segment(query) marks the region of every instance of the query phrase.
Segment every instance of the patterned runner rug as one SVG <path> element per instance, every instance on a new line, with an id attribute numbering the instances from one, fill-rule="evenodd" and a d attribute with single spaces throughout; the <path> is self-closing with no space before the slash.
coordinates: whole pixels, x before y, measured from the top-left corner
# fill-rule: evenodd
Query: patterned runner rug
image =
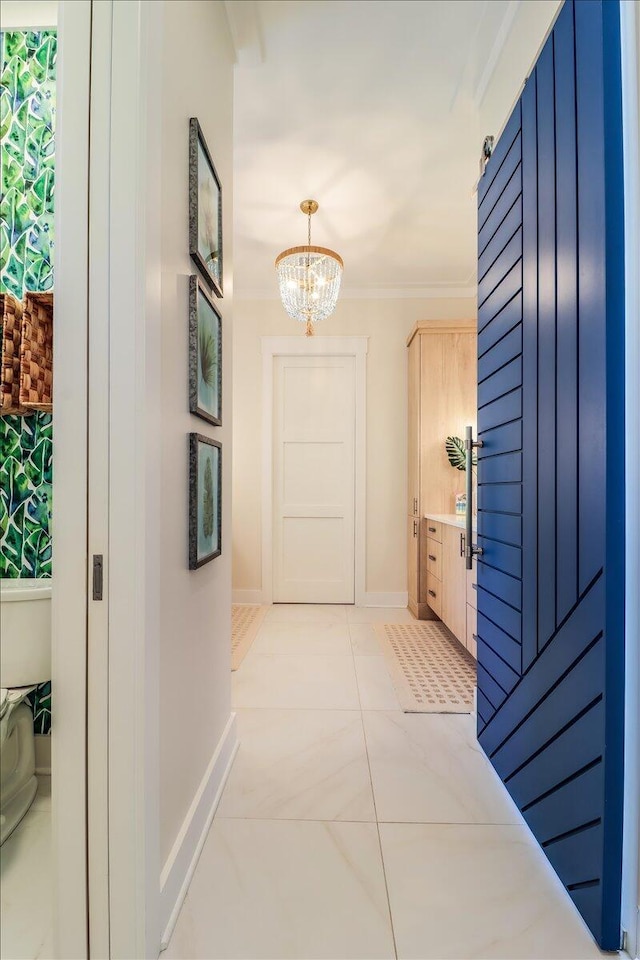
<path id="1" fill-rule="evenodd" d="M 248 651 L 268 610 L 268 606 L 256 605 L 232 604 L 232 649 L 231 668 L 233 672 L 237 670 Z"/>
<path id="2" fill-rule="evenodd" d="M 409 713 L 473 713 L 474 691 L 476 683 L 476 661 L 441 622 L 421 622 L 407 624 L 378 624 L 375 629 L 381 644 L 393 684 L 404 712 Z"/>

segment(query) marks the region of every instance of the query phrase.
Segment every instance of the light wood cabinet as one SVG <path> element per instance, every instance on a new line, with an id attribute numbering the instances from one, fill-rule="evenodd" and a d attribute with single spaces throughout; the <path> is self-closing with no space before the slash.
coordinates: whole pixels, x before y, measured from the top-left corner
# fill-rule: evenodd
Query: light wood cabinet
<path id="1" fill-rule="evenodd" d="M 457 523 L 436 521 L 427 516 L 425 523 L 430 535 L 427 539 L 428 561 L 426 581 L 427 591 L 427 602 L 432 610 L 446 625 L 467 650 L 476 658 L 476 645 L 475 636 L 477 629 L 476 591 L 474 587 L 477 575 L 475 562 L 472 570 L 467 572 L 462 550 L 461 539 L 465 532 Z M 441 533 L 441 542 L 433 539 L 434 533 Z"/>
<path id="2" fill-rule="evenodd" d="M 466 637 L 466 572 L 464 559 L 461 555 L 461 536 L 463 532 L 457 527 L 445 524 L 443 541 L 442 610 L 440 616 L 455 636 L 465 643 Z"/>
<path id="3" fill-rule="evenodd" d="M 415 517 L 419 517 L 420 497 L 420 416 L 421 409 L 420 398 L 420 338 L 414 338 L 408 349 L 408 458 L 407 515 Z"/>
<path id="4" fill-rule="evenodd" d="M 410 515 L 407 520 L 407 553 L 409 606 L 416 617 L 418 616 L 417 607 L 418 588 L 420 565 L 419 551 L 420 547 L 419 532 L 419 519 Z M 416 609 L 411 608 L 413 603 Z"/>
<path id="5" fill-rule="evenodd" d="M 428 557 L 427 538 L 441 542 L 443 535 L 442 525 L 437 524 L 435 533 L 428 530 L 424 517 L 428 511 L 445 515 L 454 509 L 455 494 L 464 490 L 464 474 L 451 468 L 446 454 L 445 441 L 448 435 L 464 436 L 464 426 L 476 423 L 476 322 L 472 320 L 459 321 L 422 321 L 416 325 L 408 340 L 408 458 L 407 515 L 409 519 L 407 534 L 408 589 L 409 607 L 413 614 L 420 619 L 431 619 L 436 615 L 428 601 L 427 575 L 440 580 L 444 570 Z M 413 518 L 418 520 L 417 539 L 414 534 Z"/>

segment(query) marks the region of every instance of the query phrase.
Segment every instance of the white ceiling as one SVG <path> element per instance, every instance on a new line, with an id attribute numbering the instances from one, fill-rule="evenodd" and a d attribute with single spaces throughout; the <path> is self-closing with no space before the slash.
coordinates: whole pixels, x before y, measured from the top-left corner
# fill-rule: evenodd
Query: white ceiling
<path id="1" fill-rule="evenodd" d="M 321 208 L 312 220 L 312 242 L 334 248 L 344 258 L 343 296 L 461 296 L 473 291 L 476 255 L 474 186 L 484 134 L 496 131 L 480 130 L 480 106 L 519 4 L 517 0 L 226 0 L 237 56 L 235 96 L 234 217 L 235 222 L 234 289 L 239 296 L 277 297 L 273 260 L 281 249 L 306 242 L 306 221 L 297 206 L 307 196 L 318 200 Z"/>

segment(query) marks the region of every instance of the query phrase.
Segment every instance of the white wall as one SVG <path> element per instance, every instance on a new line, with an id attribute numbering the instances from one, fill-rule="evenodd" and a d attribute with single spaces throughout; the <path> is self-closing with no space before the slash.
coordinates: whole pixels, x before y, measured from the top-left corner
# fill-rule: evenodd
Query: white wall
<path id="1" fill-rule="evenodd" d="M 164 43 L 160 96 L 162 107 L 161 174 L 161 407 L 157 414 L 161 425 L 161 510 L 156 522 L 160 525 L 159 618 L 160 694 L 159 735 L 160 853 L 165 887 L 181 879 L 200 832 L 190 838 L 189 832 L 206 811 L 208 780 L 217 773 L 208 768 L 230 722 L 231 504 L 231 352 L 232 226 L 233 166 L 232 119 L 234 53 L 223 3 L 200 0 L 188 3 L 165 2 Z M 223 427 L 214 427 L 188 413 L 188 277 L 197 271 L 188 254 L 188 151 L 189 117 L 198 117 L 223 187 L 225 298 L 216 302 L 223 317 Z M 187 542 L 188 471 L 187 471 L 188 432 L 199 432 L 222 442 L 223 481 L 222 500 L 222 556 L 194 571 L 188 571 Z M 166 909 L 172 910 L 171 894 L 163 907 L 163 925 L 167 923 Z"/>
<path id="2" fill-rule="evenodd" d="M 0 13 L 0 22 L 3 29 L 42 28 L 55 27 L 58 21 L 58 0 L 3 0 Z"/>
<path id="3" fill-rule="evenodd" d="M 367 425 L 366 592 L 371 593 L 406 593 L 407 337 L 415 322 L 426 319 L 459 319 L 476 317 L 475 299 L 387 300 L 341 299 L 332 317 L 316 326 L 316 336 L 368 336 L 367 375 Z M 234 336 L 233 409 L 234 419 L 233 502 L 233 587 L 236 600 L 256 600 L 262 588 L 260 479 L 261 475 L 261 336 L 305 334 L 303 325 L 289 319 L 278 300 L 236 300 L 234 308 Z"/>
<path id="4" fill-rule="evenodd" d="M 498 41 L 490 59 L 492 66 L 487 84 L 477 103 L 480 123 L 481 140 L 485 135 L 492 134 L 497 137 L 501 132 L 519 96 L 525 81 L 533 66 L 562 4 L 562 0 L 530 0 L 518 3 L 510 28 Z"/>

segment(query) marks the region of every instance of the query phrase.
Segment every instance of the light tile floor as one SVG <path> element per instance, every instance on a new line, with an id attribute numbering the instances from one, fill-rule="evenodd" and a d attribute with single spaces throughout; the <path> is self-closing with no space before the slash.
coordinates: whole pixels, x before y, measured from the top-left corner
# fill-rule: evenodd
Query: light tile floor
<path id="1" fill-rule="evenodd" d="M 38 777 L 38 793 L 29 811 L 0 849 L 0 957 L 4 960 L 50 960 L 53 956 L 52 906 L 51 801 L 50 777 Z"/>
<path id="2" fill-rule="evenodd" d="M 255 960 L 334 960 L 400 958 L 466 960 L 470 958 L 572 958 L 584 960 L 602 955 L 475 741 L 472 717 L 462 715 L 402 714 L 371 624 L 393 618 L 394 622 L 411 621 L 408 612 L 346 607 L 284 605 L 271 608 L 253 645 L 233 680 L 241 745 L 164 960 L 212 960 L 216 958 Z"/>

